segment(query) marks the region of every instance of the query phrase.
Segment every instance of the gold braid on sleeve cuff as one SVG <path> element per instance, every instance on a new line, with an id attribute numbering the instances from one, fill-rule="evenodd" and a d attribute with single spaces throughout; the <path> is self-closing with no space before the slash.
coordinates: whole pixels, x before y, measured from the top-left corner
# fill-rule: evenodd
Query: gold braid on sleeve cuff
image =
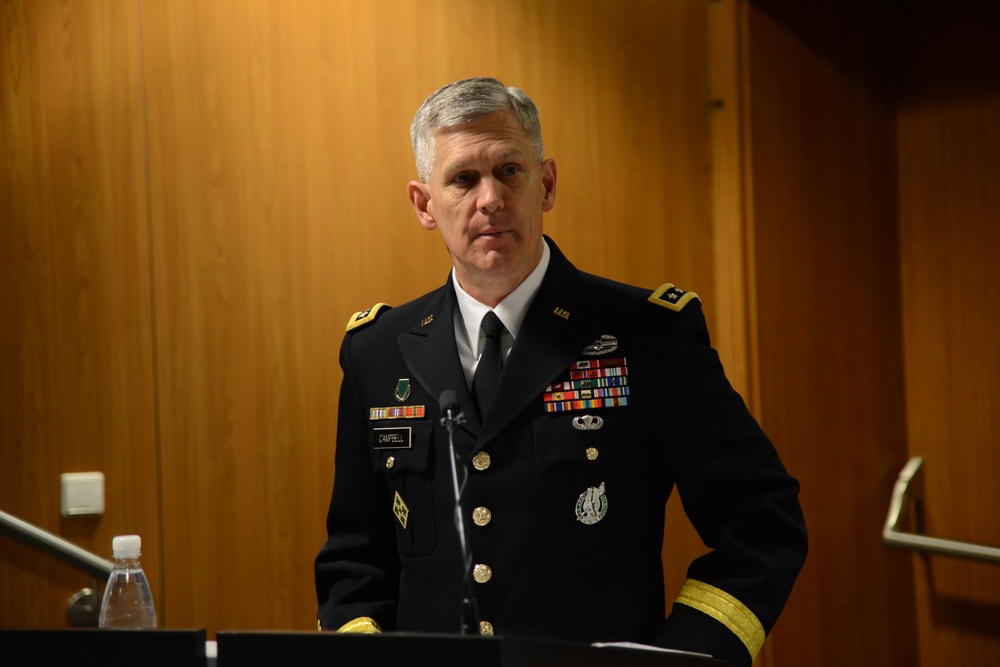
<path id="1" fill-rule="evenodd" d="M 765 638 L 765 631 L 758 618 L 739 600 L 721 589 L 693 579 L 688 579 L 676 599 L 677 603 L 687 605 L 708 615 L 725 625 L 743 642 L 750 654 L 753 661 L 762 648 Z"/>
<path id="2" fill-rule="evenodd" d="M 376 621 L 369 617 L 360 617 L 350 621 L 339 628 L 336 632 L 347 633 L 381 633 L 382 629 Z"/>

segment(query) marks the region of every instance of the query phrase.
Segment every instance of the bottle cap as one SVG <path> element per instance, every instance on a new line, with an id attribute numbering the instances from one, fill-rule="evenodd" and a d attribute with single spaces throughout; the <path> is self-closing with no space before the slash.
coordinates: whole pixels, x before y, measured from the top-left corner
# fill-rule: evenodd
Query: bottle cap
<path id="1" fill-rule="evenodd" d="M 135 558 L 140 556 L 141 546 L 141 539 L 139 535 L 126 535 L 122 536 L 117 536 L 113 538 L 113 553 L 115 558 Z"/>

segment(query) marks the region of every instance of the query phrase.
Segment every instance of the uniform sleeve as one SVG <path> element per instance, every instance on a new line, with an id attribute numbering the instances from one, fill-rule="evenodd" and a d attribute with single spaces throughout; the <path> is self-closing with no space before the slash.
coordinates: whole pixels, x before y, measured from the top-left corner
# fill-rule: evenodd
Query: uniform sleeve
<path id="1" fill-rule="evenodd" d="M 386 518 L 391 517 L 392 500 L 384 481 L 374 473 L 370 462 L 366 413 L 357 390 L 351 360 L 351 335 L 347 335 L 341 348 L 340 361 L 344 376 L 340 394 L 333 492 L 327 516 L 328 539 L 315 559 L 315 581 L 319 607 L 318 616 L 320 628 L 326 630 L 376 628 L 390 630 L 395 628 L 400 567 L 393 523 Z"/>
<path id="2" fill-rule="evenodd" d="M 687 516 L 710 551 L 690 564 L 688 576 L 655 643 L 662 646 L 702 652 L 749 667 L 783 608 L 807 553 L 807 539 L 803 515 L 798 500 L 799 484 L 786 471 L 776 451 L 725 376 L 716 352 L 711 347 L 700 306 L 694 303 L 678 315 L 679 351 L 671 359 L 671 372 L 677 379 L 669 402 L 677 416 L 679 439 L 665 449 L 666 465 L 670 468 Z"/>

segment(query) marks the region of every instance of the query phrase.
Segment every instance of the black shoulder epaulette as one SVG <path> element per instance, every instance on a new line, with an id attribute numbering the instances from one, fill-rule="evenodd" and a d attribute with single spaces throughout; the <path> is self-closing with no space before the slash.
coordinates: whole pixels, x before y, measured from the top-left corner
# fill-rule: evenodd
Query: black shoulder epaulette
<path id="1" fill-rule="evenodd" d="M 686 291 L 676 287 L 671 283 L 665 283 L 659 287 L 646 299 L 651 303 L 674 311 L 679 312 L 693 299 L 701 300 L 696 293 Z"/>
<path id="2" fill-rule="evenodd" d="M 366 310 L 357 312 L 350 318 L 346 328 L 346 332 L 351 332 L 359 329 L 374 323 L 381 313 L 392 308 L 384 303 L 378 303 Z"/>

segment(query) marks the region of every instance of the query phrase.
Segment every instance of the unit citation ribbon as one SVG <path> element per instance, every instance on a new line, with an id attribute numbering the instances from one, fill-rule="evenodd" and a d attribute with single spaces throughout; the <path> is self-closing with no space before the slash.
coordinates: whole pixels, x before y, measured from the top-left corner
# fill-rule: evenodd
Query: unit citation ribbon
<path id="1" fill-rule="evenodd" d="M 371 407 L 369 418 L 371 421 L 392 419 L 401 419 L 424 418 L 426 411 L 425 405 L 413 405 L 409 406 Z"/>

